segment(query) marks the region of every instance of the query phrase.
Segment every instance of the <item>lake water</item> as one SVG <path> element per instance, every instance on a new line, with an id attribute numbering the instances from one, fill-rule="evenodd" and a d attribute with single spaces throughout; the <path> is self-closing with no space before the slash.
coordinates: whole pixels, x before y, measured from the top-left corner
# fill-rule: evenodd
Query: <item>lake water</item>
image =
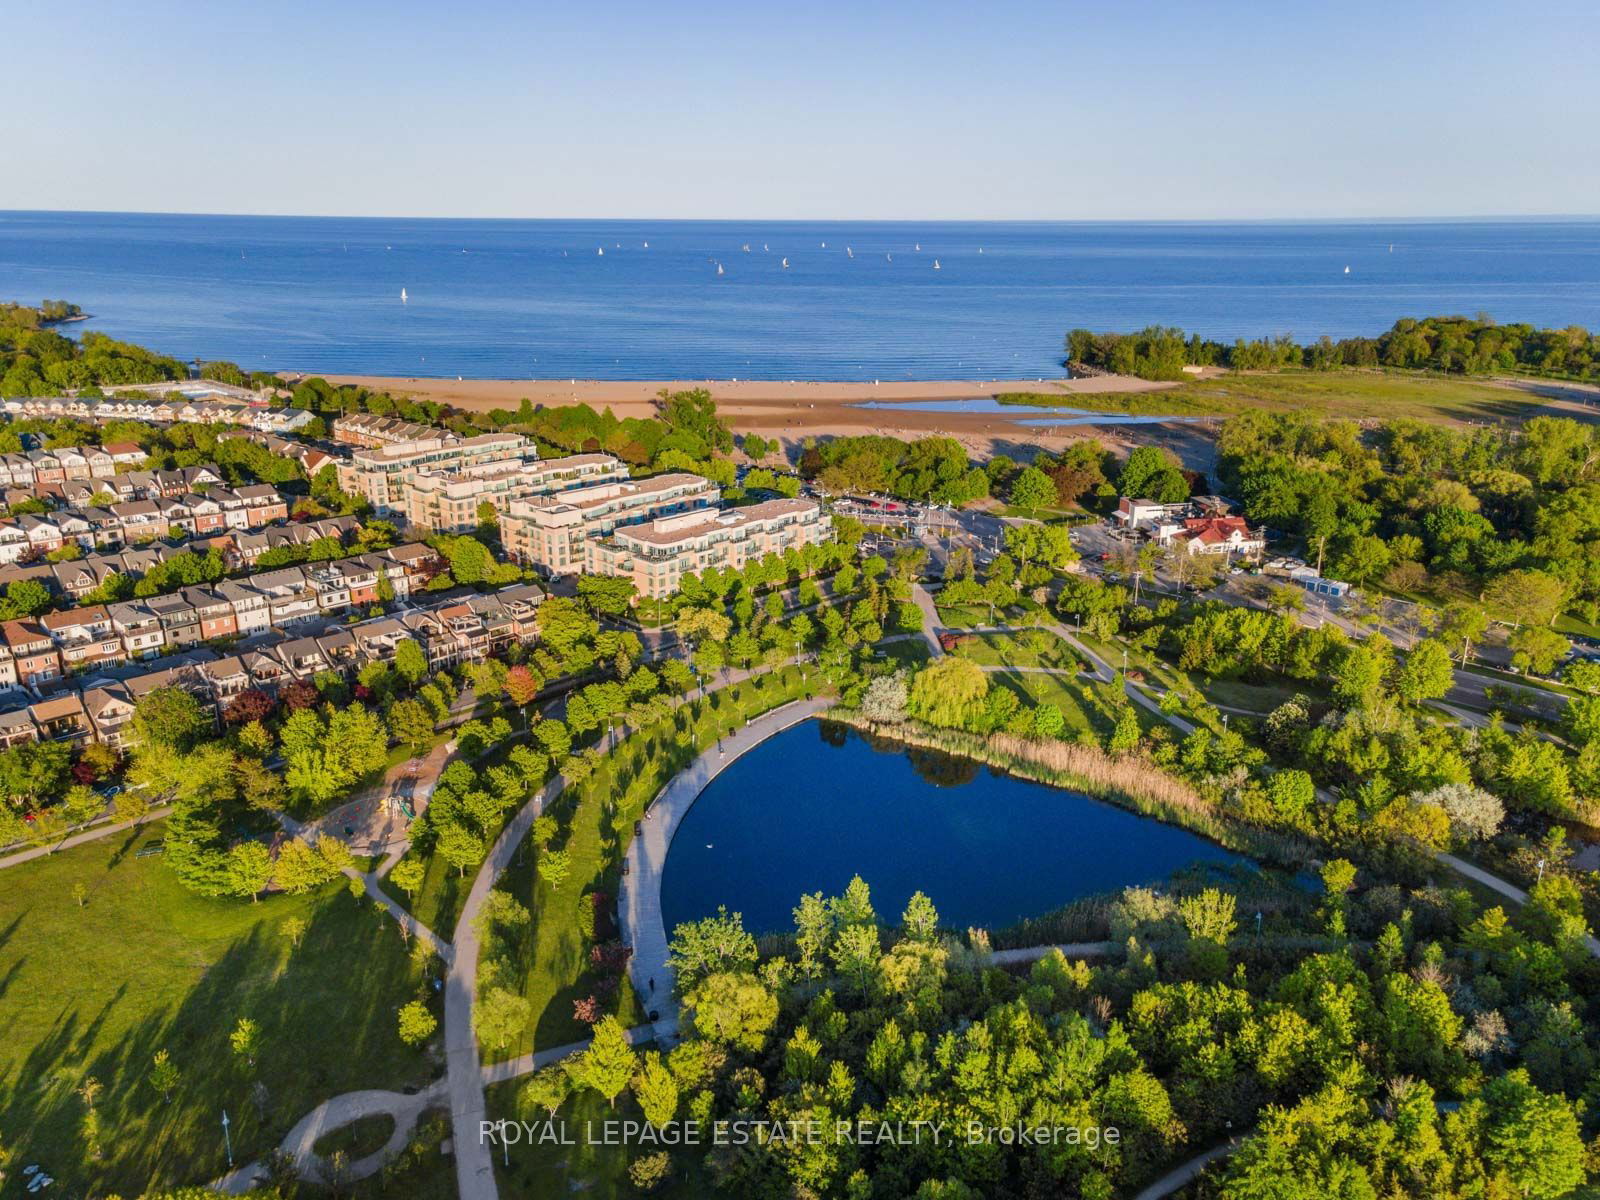
<path id="1" fill-rule="evenodd" d="M 96 316 L 90 327 L 186 358 L 228 358 L 250 368 L 480 378 L 1028 379 L 1059 374 L 1063 334 L 1074 325 L 1113 330 L 1172 323 L 1217 338 L 1287 333 L 1303 338 L 1379 333 L 1401 315 L 1487 311 L 1499 320 L 1600 327 L 1600 221 L 1145 223 L 862 223 L 422 220 L 0 212 L 0 299 L 72 299 Z"/>
<path id="2" fill-rule="evenodd" d="M 836 723 L 809 721 L 775 736 L 733 762 L 708 787 L 681 821 L 663 874 L 662 905 L 666 928 L 715 912 L 719 903 L 743 914 L 747 929 L 766 932 L 792 927 L 792 910 L 803 893 L 838 894 L 858 872 L 869 884 L 879 916 L 893 921 L 916 889 L 929 893 L 947 925 L 997 928 L 1092 894 L 1159 880 L 1192 863 L 1232 864 L 1242 859 L 1193 834 L 1076 793 L 1010 778 L 950 756 L 901 748 L 875 749 L 864 737 Z"/>

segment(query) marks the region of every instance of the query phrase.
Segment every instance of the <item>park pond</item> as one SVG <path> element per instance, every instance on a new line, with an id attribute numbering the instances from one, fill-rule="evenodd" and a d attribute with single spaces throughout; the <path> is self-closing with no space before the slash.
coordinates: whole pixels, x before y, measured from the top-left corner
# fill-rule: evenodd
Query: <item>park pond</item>
<path id="1" fill-rule="evenodd" d="M 742 914 L 747 929 L 766 933 L 792 928 L 792 909 L 804 893 L 839 894 L 855 873 L 867 880 L 880 918 L 894 920 L 915 890 L 931 896 L 947 926 L 997 929 L 1090 895 L 1158 881 L 1191 864 L 1237 865 L 1241 858 L 1198 836 L 1079 793 L 1020 780 L 964 759 L 870 739 L 838 723 L 812 720 L 780 733 L 745 754 L 714 779 L 681 821 L 667 858 L 661 890 L 665 928 L 715 912 L 719 904 Z"/>

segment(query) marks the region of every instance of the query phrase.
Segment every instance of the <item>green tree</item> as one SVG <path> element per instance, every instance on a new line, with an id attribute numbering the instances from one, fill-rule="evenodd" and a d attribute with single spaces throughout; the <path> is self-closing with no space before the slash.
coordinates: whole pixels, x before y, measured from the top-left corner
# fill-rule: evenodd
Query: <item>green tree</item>
<path id="1" fill-rule="evenodd" d="M 254 903 L 271 880 L 273 867 L 270 851 L 262 843 L 254 841 L 243 841 L 230 848 L 227 857 L 227 868 L 230 893 L 236 895 L 249 895 Z"/>
<path id="2" fill-rule="evenodd" d="M 211 722 L 194 695 L 180 688 L 166 687 L 152 690 L 137 701 L 130 726 L 136 746 L 162 746 L 186 751 L 202 732 L 211 729 Z"/>
<path id="3" fill-rule="evenodd" d="M 427 659 L 420 646 L 414 639 L 406 638 L 398 642 L 395 648 L 394 669 L 413 689 L 428 673 Z"/>
<path id="4" fill-rule="evenodd" d="M 1426 638 L 1414 645 L 1395 679 L 1395 692 L 1404 701 L 1414 704 L 1444 696 L 1453 684 L 1453 673 L 1450 655 L 1443 642 Z"/>
<path id="5" fill-rule="evenodd" d="M 1012 484 L 1010 495 L 1011 503 L 1021 508 L 1030 509 L 1052 508 L 1060 503 L 1054 482 L 1042 471 L 1035 467 L 1030 466 L 1019 473 Z"/>
<path id="6" fill-rule="evenodd" d="M 700 1036 L 753 1054 L 760 1051 L 778 1016 L 777 997 L 754 974 L 735 972 L 718 972 L 704 977 L 687 996 L 687 1002 L 693 1010 L 695 1027 Z"/>
<path id="7" fill-rule="evenodd" d="M 659 1052 L 651 1051 L 645 1054 L 632 1084 L 634 1095 L 647 1121 L 658 1128 L 666 1126 L 674 1119 L 678 1107 L 679 1095 L 677 1081 L 663 1062 Z"/>
<path id="8" fill-rule="evenodd" d="M 437 1028 L 437 1020 L 422 1001 L 414 1000 L 401 1007 L 398 1011 L 398 1032 L 401 1039 L 406 1045 L 415 1046 L 422 1045 L 432 1037 Z"/>
<path id="9" fill-rule="evenodd" d="M 162 1048 L 153 1055 L 152 1065 L 147 1077 L 151 1085 L 162 1097 L 164 1102 L 170 1103 L 173 1094 L 181 1080 L 181 1074 L 176 1064 L 172 1062 L 169 1052 Z"/>
<path id="10" fill-rule="evenodd" d="M 419 700 L 408 698 L 396 701 L 389 709 L 388 720 L 390 731 L 397 740 L 411 747 L 414 752 L 431 742 L 435 729 L 435 722 L 432 714 Z"/>
<path id="11" fill-rule="evenodd" d="M 544 1109 L 548 1117 L 552 1118 L 572 1092 L 572 1079 L 560 1065 L 552 1065 L 533 1074 L 522 1087 L 519 1094 L 520 1103 L 527 1109 Z"/>
<path id="12" fill-rule="evenodd" d="M 614 1108 L 616 1098 L 629 1084 L 636 1074 L 637 1058 L 620 1023 L 611 1015 L 594 1024 L 590 1045 L 581 1053 L 565 1060 L 564 1066 L 576 1085 L 597 1091 Z"/>
<path id="13" fill-rule="evenodd" d="M 260 1029 L 258 1023 L 247 1017 L 240 1017 L 230 1035 L 230 1048 L 236 1057 L 245 1060 L 247 1067 L 253 1068 L 260 1046 Z"/>
<path id="14" fill-rule="evenodd" d="M 475 1029 L 482 1043 L 502 1050 L 515 1038 L 520 1037 L 527 1026 L 531 1010 L 528 1000 L 519 994 L 502 987 L 490 987 L 486 994 L 480 995 L 474 1009 L 473 1017 Z"/>
<path id="15" fill-rule="evenodd" d="M 729 914 L 725 907 L 719 907 L 717 915 L 678 925 L 674 930 L 669 949 L 668 967 L 674 972 L 679 992 L 686 995 L 700 980 L 712 974 L 753 970 L 758 958 L 755 938 L 744 929 L 740 913 Z"/>

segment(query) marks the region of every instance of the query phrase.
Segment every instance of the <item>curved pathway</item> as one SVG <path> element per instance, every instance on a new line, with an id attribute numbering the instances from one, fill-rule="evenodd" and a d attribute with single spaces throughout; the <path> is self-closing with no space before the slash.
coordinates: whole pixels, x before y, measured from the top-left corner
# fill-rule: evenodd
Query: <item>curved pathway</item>
<path id="1" fill-rule="evenodd" d="M 661 877 L 670 844 L 681 820 L 707 785 L 730 764 L 761 742 L 832 707 L 833 700 L 819 698 L 792 702 L 757 717 L 721 740 L 716 749 L 706 751 L 672 778 L 646 810 L 639 835 L 631 840 L 625 859 L 626 869 L 619 888 L 618 911 L 624 941 L 634 949 L 628 967 L 634 990 L 650 1012 L 658 1014 L 650 1022 L 661 1040 L 677 1035 L 677 1010 L 673 975 L 668 963 L 668 939 L 660 908 Z"/>

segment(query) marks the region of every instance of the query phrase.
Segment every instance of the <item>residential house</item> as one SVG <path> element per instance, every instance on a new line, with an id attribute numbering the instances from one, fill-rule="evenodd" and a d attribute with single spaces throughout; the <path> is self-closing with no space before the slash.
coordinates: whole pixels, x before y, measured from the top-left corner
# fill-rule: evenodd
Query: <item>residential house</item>
<path id="1" fill-rule="evenodd" d="M 116 631 L 106 605 L 96 605 L 45 613 L 39 622 L 49 634 L 60 652 L 65 672 L 81 671 L 103 662 L 123 662 L 128 656 L 121 635 Z"/>
<path id="2" fill-rule="evenodd" d="M 62 676 L 62 667 L 59 653 L 48 631 L 35 620 L 10 620 L 0 625 L 0 630 L 15 662 L 17 682 L 26 687 L 33 687 L 40 683 Z"/>
<path id="3" fill-rule="evenodd" d="M 113 628 L 122 639 L 128 658 L 133 659 L 154 657 L 160 653 L 164 645 L 165 637 L 160 616 L 149 608 L 147 602 L 141 600 L 115 603 L 107 606 Z"/>

